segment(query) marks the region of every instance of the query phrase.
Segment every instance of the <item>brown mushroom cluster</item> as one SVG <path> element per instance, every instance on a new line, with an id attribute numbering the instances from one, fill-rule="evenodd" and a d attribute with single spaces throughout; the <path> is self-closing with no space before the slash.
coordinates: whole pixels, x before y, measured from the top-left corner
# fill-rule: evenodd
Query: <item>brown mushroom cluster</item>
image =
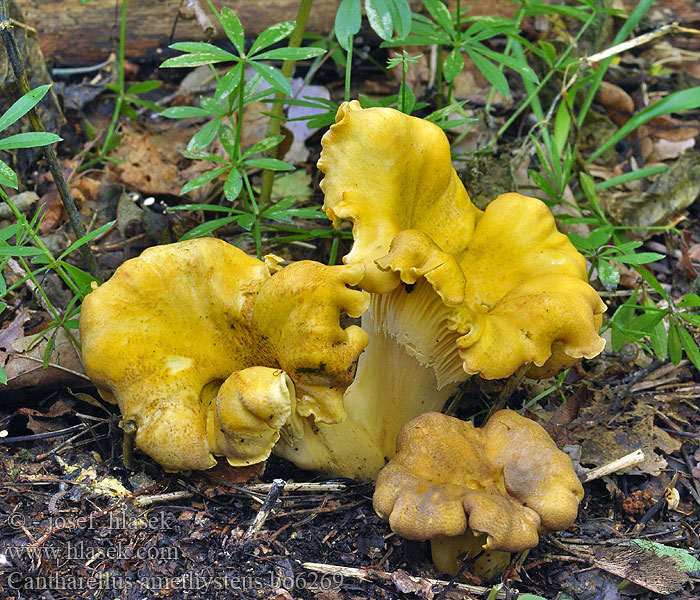
<path id="1" fill-rule="evenodd" d="M 508 565 L 510 554 L 537 546 L 539 534 L 566 529 L 575 519 L 583 490 L 568 456 L 559 450 L 542 427 L 510 410 L 502 410 L 493 414 L 483 428 L 475 428 L 471 423 L 438 413 L 426 413 L 405 424 L 398 436 L 396 454 L 378 475 L 373 501 L 376 512 L 389 521 L 392 530 L 408 540 L 431 540 L 434 563 L 443 571 L 454 574 L 458 571 L 458 555 L 465 554 L 471 558 L 486 550 L 475 562 L 474 568 L 479 575 L 488 575 Z"/>

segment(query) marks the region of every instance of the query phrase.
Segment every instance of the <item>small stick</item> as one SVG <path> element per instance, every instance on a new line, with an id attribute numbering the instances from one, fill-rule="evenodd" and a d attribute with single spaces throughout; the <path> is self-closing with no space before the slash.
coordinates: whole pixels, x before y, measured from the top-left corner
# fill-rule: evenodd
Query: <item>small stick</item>
<path id="1" fill-rule="evenodd" d="M 139 507 L 148 506 L 156 503 L 190 498 L 194 495 L 193 493 L 185 490 L 173 491 L 175 492 L 164 493 L 138 497 L 134 499 L 134 503 Z"/>
<path id="2" fill-rule="evenodd" d="M 347 486 L 343 483 L 327 482 L 325 483 L 289 482 L 284 484 L 282 491 L 287 493 L 292 492 L 340 492 L 345 490 Z M 275 483 L 262 483 L 245 486 L 245 489 L 254 493 L 269 493 Z"/>
<path id="3" fill-rule="evenodd" d="M 608 464 L 592 469 L 587 472 L 583 481 L 586 483 L 613 473 L 636 465 L 644 461 L 645 456 L 641 448 L 614 461 Z"/>
<path id="4" fill-rule="evenodd" d="M 204 33 L 209 39 L 213 38 L 216 33 L 216 28 L 213 24 L 209 16 L 205 13 L 200 4 L 199 0 L 187 0 L 186 7 L 192 9 L 197 22 Z"/>
<path id="5" fill-rule="evenodd" d="M 243 536 L 243 541 L 246 542 L 252 539 L 260 530 L 282 492 L 285 486 L 284 480 L 280 479 L 275 479 L 272 483 L 269 491 L 261 507 L 249 528 Z"/>
<path id="6" fill-rule="evenodd" d="M 309 570 L 344 577 L 349 577 L 365 581 L 373 581 L 371 575 L 374 574 L 378 579 L 392 581 L 392 574 L 387 572 L 371 569 L 364 569 L 347 567 L 318 563 L 304 562 L 301 566 Z M 486 595 L 492 592 L 492 588 L 455 582 L 451 585 L 453 589 L 479 595 Z M 427 582 L 432 585 L 443 586 L 447 586 L 450 582 L 428 578 L 424 578 L 409 576 L 408 577 L 412 582 L 419 584 L 423 581 Z M 497 600 L 506 599 L 507 596 L 505 590 L 500 590 L 496 596 Z M 511 591 L 516 592 L 518 591 L 511 588 Z"/>

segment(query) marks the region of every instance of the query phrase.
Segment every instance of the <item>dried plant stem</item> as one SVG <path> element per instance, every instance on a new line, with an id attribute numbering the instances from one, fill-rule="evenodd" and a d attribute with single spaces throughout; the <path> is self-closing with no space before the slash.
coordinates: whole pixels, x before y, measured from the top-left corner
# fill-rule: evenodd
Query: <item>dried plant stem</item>
<path id="1" fill-rule="evenodd" d="M 275 479 L 272 484 L 268 493 L 261 507 L 250 526 L 243 537 L 243 541 L 250 541 L 259 532 L 280 496 L 285 486 L 284 480 L 280 479 Z"/>
<path id="2" fill-rule="evenodd" d="M 9 11 L 8 0 L 0 0 L 0 33 L 19 88 L 20 95 L 24 95 L 31 90 L 19 53 L 13 30 L 13 25 L 9 18 Z M 44 155 L 75 234 L 79 238 L 85 236 L 85 231 L 75 204 L 62 173 L 52 146 L 48 145 L 42 148 Z M 79 248 L 91 275 L 99 281 L 103 280 L 96 260 L 88 244 L 84 244 Z M 44 132 L 45 130 L 38 111 L 35 106 L 28 114 L 33 129 L 38 132 Z"/>
<path id="3" fill-rule="evenodd" d="M 305 562 L 301 566 L 312 571 L 333 575 L 358 579 L 364 581 L 392 581 L 392 575 L 393 574 L 375 569 L 364 569 L 317 563 Z M 455 582 L 451 584 L 452 589 L 472 594 L 484 596 L 492 593 L 492 588 Z M 425 578 L 406 576 L 413 582 L 417 584 L 424 582 L 438 586 L 448 586 L 450 582 L 429 578 Z M 499 590 L 495 596 L 498 600 L 507 598 L 505 590 Z"/>
<path id="4" fill-rule="evenodd" d="M 645 457 L 643 450 L 639 449 L 614 461 L 608 464 L 591 470 L 587 472 L 584 481 L 586 483 L 616 472 L 636 465 L 644 461 Z"/>

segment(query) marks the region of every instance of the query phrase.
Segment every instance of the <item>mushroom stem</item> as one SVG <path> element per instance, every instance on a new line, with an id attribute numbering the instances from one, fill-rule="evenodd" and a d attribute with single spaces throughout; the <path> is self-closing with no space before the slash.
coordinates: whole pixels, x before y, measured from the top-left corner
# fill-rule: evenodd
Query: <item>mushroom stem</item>
<path id="1" fill-rule="evenodd" d="M 431 540 L 431 550 L 433 562 L 437 568 L 446 573 L 456 576 L 465 560 L 474 559 L 471 565 L 471 570 L 476 574 L 488 580 L 499 574 L 504 572 L 510 562 L 511 552 L 482 550 L 486 540 L 486 535 L 467 530 L 464 534 L 453 536 L 439 536 Z"/>
<path id="2" fill-rule="evenodd" d="M 456 382 L 439 388 L 435 371 L 408 353 L 396 338 L 382 330 L 374 321 L 378 304 L 374 297 L 370 311 L 362 316 L 362 327 L 368 333 L 370 341 L 359 360 L 354 381 L 346 391 L 343 399 L 347 418 L 341 423 L 330 425 L 316 423 L 304 418 L 302 438 L 292 439 L 284 435 L 272 451 L 303 468 L 320 471 L 330 475 L 366 480 L 374 480 L 379 471 L 396 451 L 396 437 L 402 425 L 422 413 L 440 410 L 457 388 Z M 397 292 L 406 295 L 402 289 Z"/>

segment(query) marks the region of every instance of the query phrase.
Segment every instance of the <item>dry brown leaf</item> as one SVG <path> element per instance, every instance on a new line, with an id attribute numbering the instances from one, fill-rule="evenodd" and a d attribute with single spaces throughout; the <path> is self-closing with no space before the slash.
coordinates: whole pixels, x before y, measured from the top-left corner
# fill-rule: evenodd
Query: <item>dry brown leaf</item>
<path id="1" fill-rule="evenodd" d="M 53 431 L 57 427 L 53 427 L 51 421 L 61 416 L 70 415 L 74 413 L 73 409 L 63 401 L 59 400 L 53 404 L 47 412 L 43 413 L 35 409 L 24 407 L 18 409 L 15 414 L 25 415 L 28 419 L 26 427 L 36 434 L 44 433 L 49 431 Z M 37 419 L 46 419 L 50 422 L 43 422 Z M 61 424 L 58 428 L 62 428 Z"/>
<path id="2" fill-rule="evenodd" d="M 658 476 L 667 465 L 667 461 L 657 453 L 658 450 L 667 454 L 677 451 L 682 444 L 654 424 L 654 408 L 640 402 L 630 411 L 620 414 L 608 428 L 604 423 L 611 418 L 602 405 L 607 399 L 583 410 L 577 429 L 571 432 L 571 437 L 579 442 L 582 447 L 581 464 L 598 467 L 609 463 L 629 453 L 641 448 L 645 456 L 644 462 L 623 472 L 637 474 L 642 473 Z M 596 423 L 593 428 L 590 423 Z"/>
<path id="3" fill-rule="evenodd" d="M 594 560 L 595 566 L 654 592 L 663 595 L 670 594 L 679 590 L 690 581 L 687 574 L 679 570 L 677 562 L 669 556 L 660 556 L 633 543 L 622 544 L 597 550 Z"/>
<path id="4" fill-rule="evenodd" d="M 599 89 L 599 101 L 604 106 L 609 117 L 617 126 L 622 126 L 630 119 L 634 112 L 635 107 L 632 98 L 622 89 L 616 85 L 603 81 Z"/>
<path id="5" fill-rule="evenodd" d="M 118 180 L 133 190 L 137 190 L 145 194 L 160 195 L 177 195 L 181 186 L 178 167 L 172 162 L 166 161 L 153 142 L 151 134 L 146 131 L 138 132 L 130 128 L 126 128 L 119 146 L 115 154 L 122 162 L 112 167 L 113 172 L 117 175 Z"/>
<path id="6" fill-rule="evenodd" d="M 39 205 L 44 207 L 44 215 L 39 228 L 39 233 L 45 235 L 63 223 L 67 219 L 67 215 L 57 190 L 56 188 L 53 188 L 39 199 Z"/>
<path id="7" fill-rule="evenodd" d="M 16 390 L 24 388 L 41 389 L 63 387 L 67 386 L 80 387 L 90 385 L 90 381 L 84 373 L 81 361 L 76 350 L 64 330 L 60 328 L 56 330 L 53 350 L 48 369 L 43 369 L 43 358 L 48 342 L 45 338 L 35 345 L 36 336 L 26 336 L 15 339 L 11 344 L 12 348 L 9 352 L 0 352 L 0 364 L 3 364 L 7 375 L 7 385 L 0 388 L 0 395 L 4 393 L 11 394 Z"/>

